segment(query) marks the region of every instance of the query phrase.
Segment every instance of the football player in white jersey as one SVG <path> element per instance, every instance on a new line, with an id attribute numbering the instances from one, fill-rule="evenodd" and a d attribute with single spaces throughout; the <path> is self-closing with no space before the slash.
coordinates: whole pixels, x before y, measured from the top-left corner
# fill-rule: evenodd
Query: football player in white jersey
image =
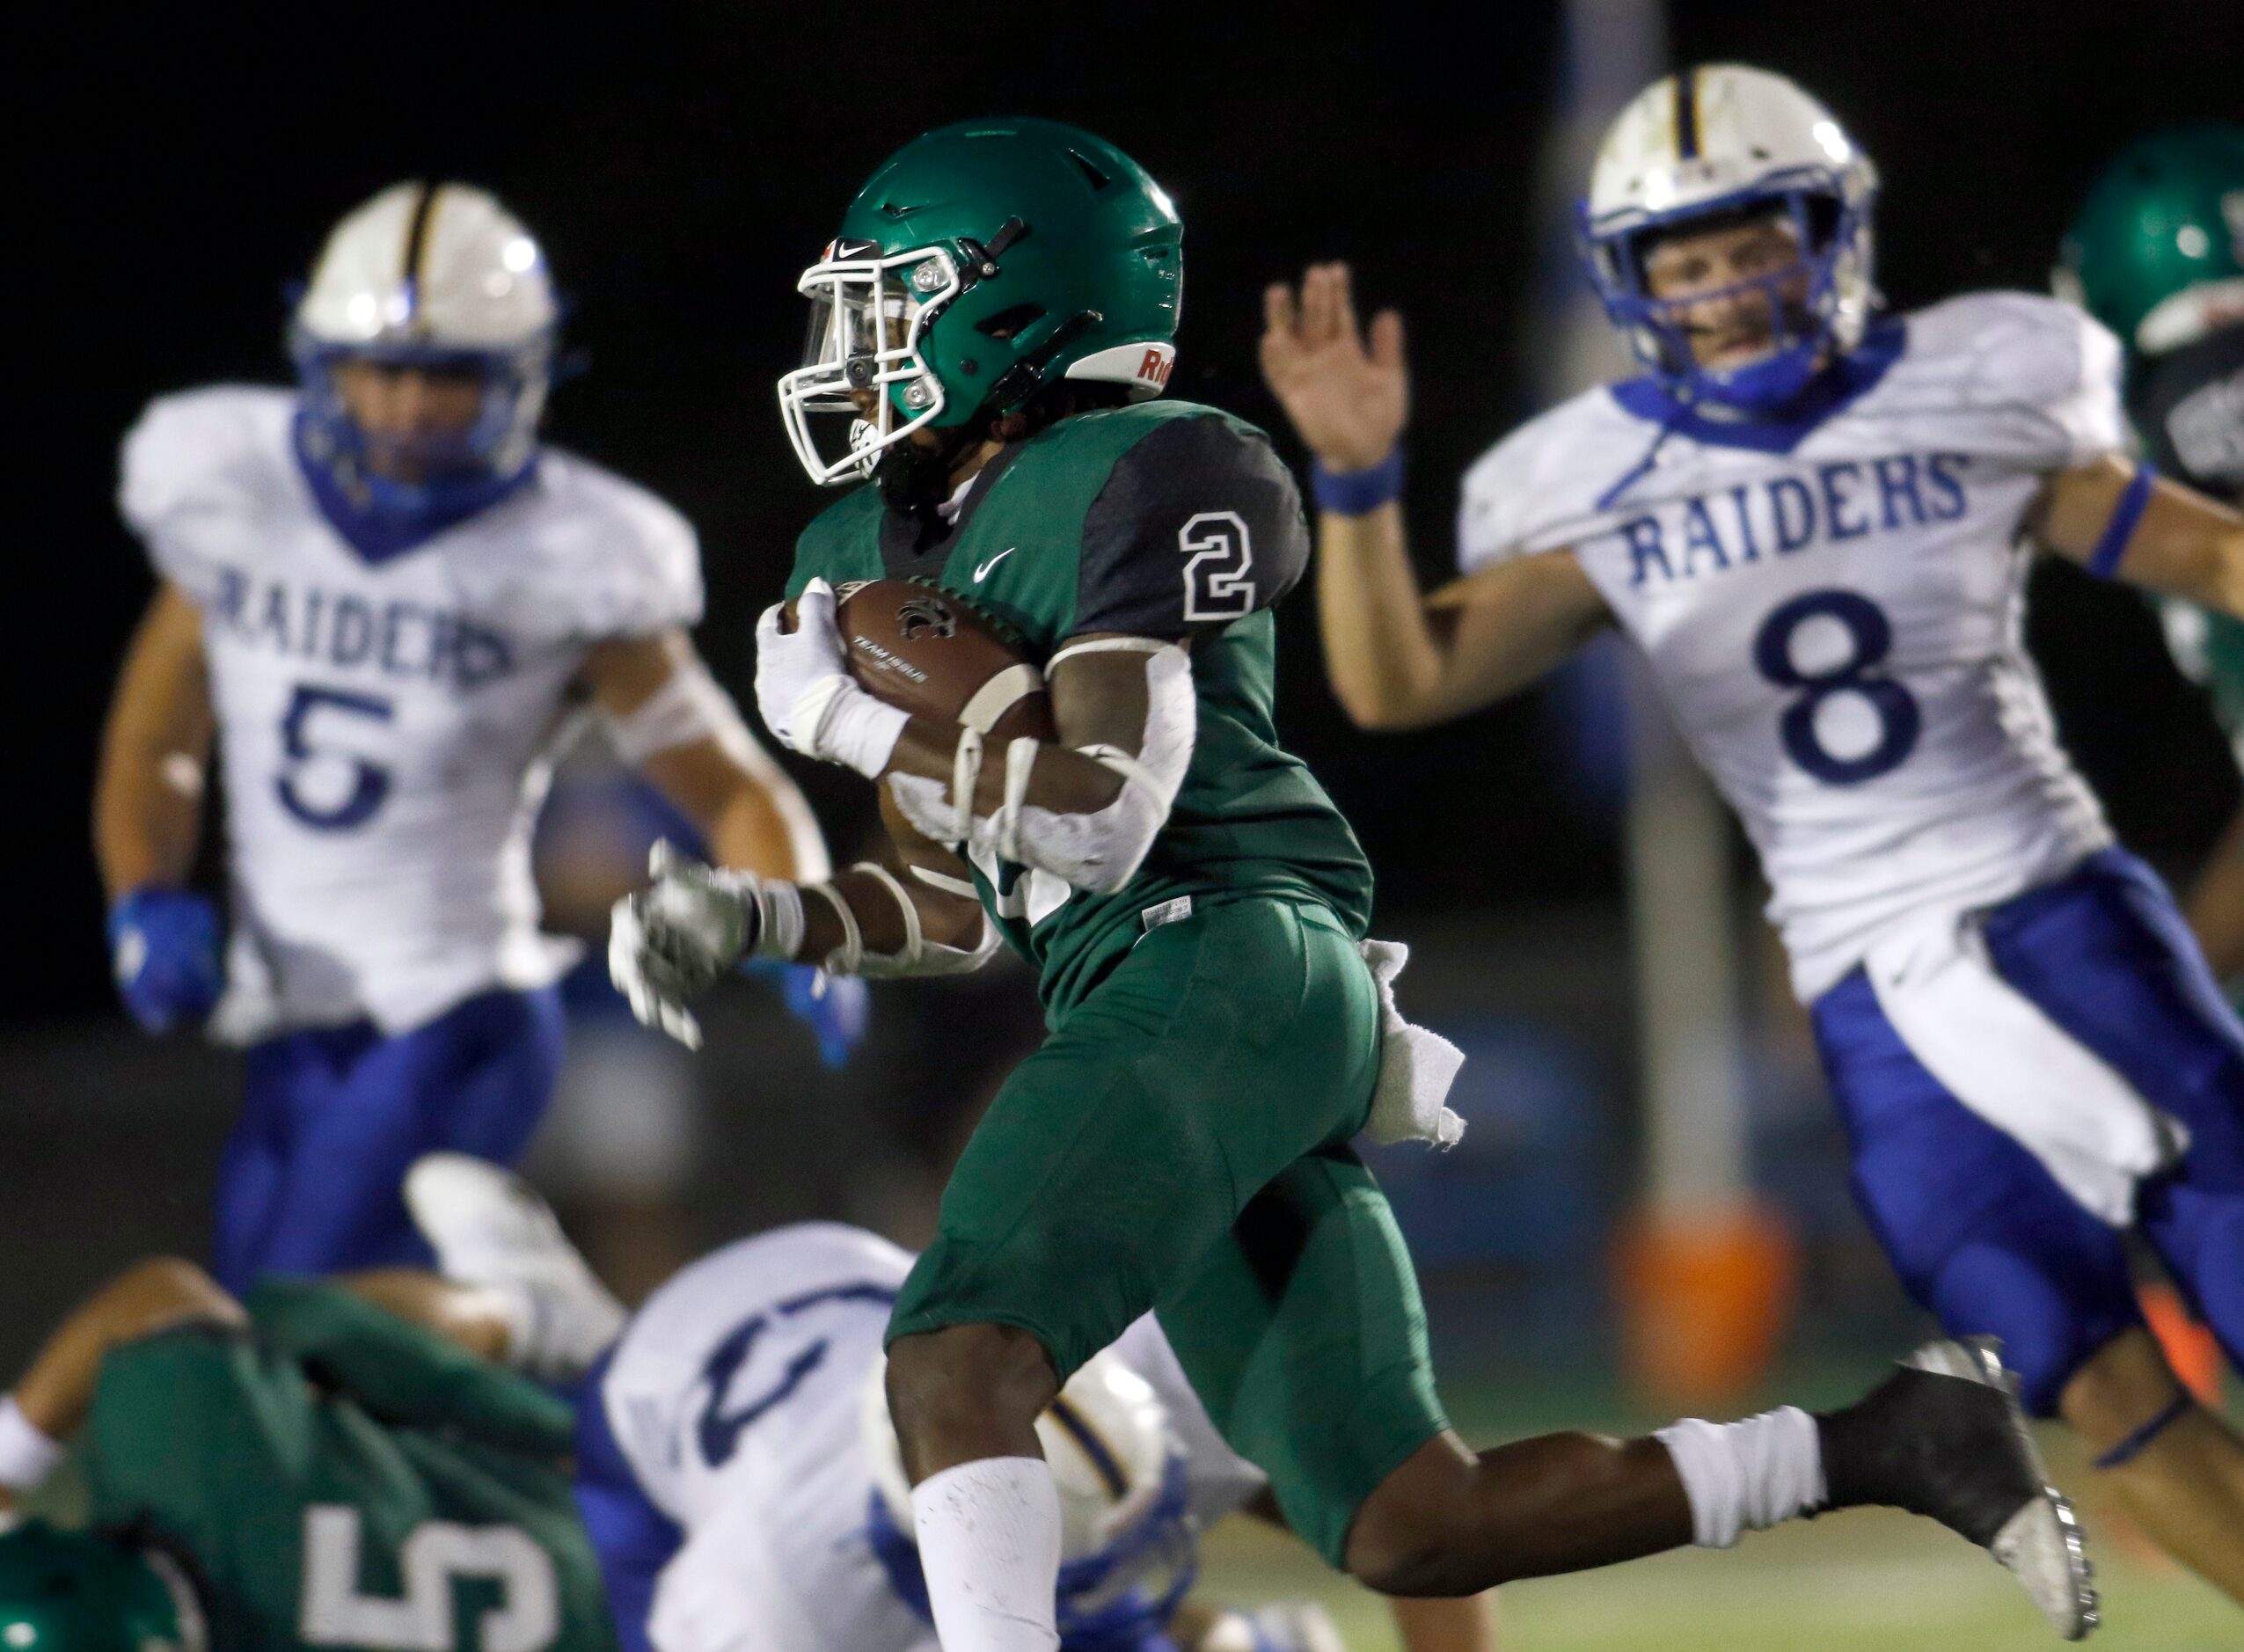
<path id="1" fill-rule="evenodd" d="M 94 814 L 117 979 L 128 1006 L 150 1031 L 211 1016 L 216 1034 L 247 1046 L 247 1103 L 222 1166 L 214 1272 L 238 1292 L 260 1268 L 318 1273 L 426 1260 L 398 1195 L 407 1165 L 436 1147 L 508 1161 L 524 1145 L 552 1086 L 561 1047 L 556 980 L 570 954 L 540 934 L 528 845 L 552 748 L 588 704 L 617 747 L 703 830 L 715 859 L 768 874 L 823 876 L 825 847 L 798 793 L 755 741 L 687 640 L 703 603 L 692 528 L 662 501 L 576 456 L 539 444 L 537 428 L 552 376 L 558 311 L 538 243 L 487 193 L 456 183 L 384 189 L 333 230 L 292 318 L 299 390 L 223 384 L 157 398 L 124 442 L 121 504 L 161 581 L 122 666 L 105 738 Z M 194 855 L 204 765 L 216 735 L 223 765 L 231 932 L 222 969 L 215 907 L 185 886 Z"/>
<path id="2" fill-rule="evenodd" d="M 723 1247 L 683 1269 L 654 1293 L 592 1367 L 581 1394 L 576 1458 L 579 1502 L 601 1564 L 624 1652 L 938 1652 L 903 1464 L 885 1394 L 882 1335 L 911 1254 L 855 1226 L 814 1222 L 785 1226 Z M 1197 1572 L 1197 1534 L 1216 1520 L 1262 1501 L 1265 1477 L 1223 1442 L 1151 1314 L 1074 1375 L 1037 1427 L 1060 1488 L 1064 1528 L 1059 1619 L 1064 1652 L 1343 1652 L 1329 1618 L 1306 1603 L 1227 1612 L 1186 1598 Z M 412 1167 L 406 1198 L 449 1279 L 492 1290 L 526 1324 L 578 1327 L 554 1339 L 574 1348 L 606 1302 L 537 1195 L 512 1175 L 460 1155 L 435 1154 Z M 1485 1603 L 1466 1599 L 1395 1602 L 1404 1652 L 1490 1652 L 1495 1638 Z"/>
<path id="3" fill-rule="evenodd" d="M 2138 1231 L 2211 1322 L 2233 1363 L 2244 1357 L 2244 1039 L 2161 887 L 2120 848 L 2061 749 L 2021 636 L 2021 598 L 2031 548 L 2233 615 L 2244 601 L 2244 519 L 2125 458 L 2116 340 L 2074 308 L 2021 292 L 1968 295 L 1906 316 L 1881 313 L 1871 279 L 1872 164 L 1827 110 L 1781 77 L 1724 64 L 1660 80 L 1625 109 L 1602 143 L 1582 218 L 1591 274 L 1647 371 L 1561 404 L 1500 442 L 1465 479 L 1457 584 L 1421 597 L 1398 501 L 1408 391 L 1399 317 L 1381 314 L 1360 334 L 1341 265 L 1268 294 L 1265 375 L 1319 463 L 1320 611 L 1334 689 L 1359 724 L 1404 729 L 1456 717 L 1524 686 L 1598 630 L 1618 623 L 1645 653 L 1690 743 L 1746 824 L 1852 1140 L 1858 1197 L 1904 1283 L 1954 1334 L 1996 1334 L 2032 1407 L 2074 1424 L 2131 1512 L 2172 1552 L 2244 1601 L 2244 1444 L 2176 1384 L 2140 1319 L 2121 1240 Z"/>

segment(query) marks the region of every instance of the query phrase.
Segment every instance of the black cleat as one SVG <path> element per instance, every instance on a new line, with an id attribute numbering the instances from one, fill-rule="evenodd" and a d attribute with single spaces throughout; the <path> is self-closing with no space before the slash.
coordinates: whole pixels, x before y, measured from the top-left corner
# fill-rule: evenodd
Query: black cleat
<path id="1" fill-rule="evenodd" d="M 2018 1579 L 2050 1625 L 2066 1641 L 2081 1640 L 2100 1623 L 2098 1602 L 2080 1526 L 2068 1500 L 2049 1483 L 2025 1417 L 1990 1338 L 1932 1341 L 1905 1360 L 1897 1372 L 1857 1404 L 1817 1418 L 1831 1505 L 1888 1504 L 1936 1520 L 1987 1551 Z"/>

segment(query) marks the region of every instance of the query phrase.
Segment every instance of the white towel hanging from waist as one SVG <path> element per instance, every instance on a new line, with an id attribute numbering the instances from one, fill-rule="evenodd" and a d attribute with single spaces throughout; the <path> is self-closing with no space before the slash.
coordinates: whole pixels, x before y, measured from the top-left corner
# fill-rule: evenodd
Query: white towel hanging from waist
<path id="1" fill-rule="evenodd" d="M 1381 1057 L 1378 1081 L 1364 1131 L 1380 1146 L 1415 1139 L 1444 1150 L 1455 1145 L 1465 1131 L 1466 1122 L 1444 1100 L 1465 1060 L 1464 1052 L 1438 1034 L 1405 1020 L 1396 1005 L 1393 983 L 1407 964 L 1409 947 L 1398 942 L 1363 941 L 1358 947 L 1377 983 L 1381 1010 Z"/>
<path id="2" fill-rule="evenodd" d="M 1911 1052 L 1963 1105 L 2025 1146 L 2077 1202 L 2115 1228 L 2132 1223 L 2137 1183 L 2175 1163 L 2189 1147 L 2187 1127 L 2156 1107 L 2000 976 L 1989 956 L 1977 915 L 1949 910 L 1925 913 L 1869 947 L 1864 967 L 1885 1015 Z"/>

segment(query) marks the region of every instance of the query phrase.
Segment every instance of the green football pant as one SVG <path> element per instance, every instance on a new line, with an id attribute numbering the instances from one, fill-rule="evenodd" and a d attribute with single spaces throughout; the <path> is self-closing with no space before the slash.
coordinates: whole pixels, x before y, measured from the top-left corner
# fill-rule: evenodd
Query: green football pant
<path id="1" fill-rule="evenodd" d="M 1356 1509 L 1392 1471 L 1446 1425 L 1430 1377 L 1422 1304 L 1385 1196 L 1348 1144 L 1364 1122 L 1378 1075 L 1380 1017 L 1375 983 L 1341 922 L 1317 904 L 1257 897 L 1212 907 L 1150 932 L 1006 1082 L 969 1142 L 944 1195 L 937 1239 L 915 1268 L 896 1305 L 888 1340 L 961 1323 L 993 1323 L 1021 1327 L 1040 1339 L 1062 1381 L 1148 1309 L 1155 1309 L 1188 1378 L 1225 1438 L 1265 1472 L 1292 1527 L 1337 1566 Z"/>

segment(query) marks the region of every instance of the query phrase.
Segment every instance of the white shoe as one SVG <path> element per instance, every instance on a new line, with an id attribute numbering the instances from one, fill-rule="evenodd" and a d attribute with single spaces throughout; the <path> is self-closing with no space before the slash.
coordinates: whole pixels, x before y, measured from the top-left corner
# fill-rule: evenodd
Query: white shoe
<path id="1" fill-rule="evenodd" d="M 425 1155 L 410 1168 L 402 1188 L 406 1204 L 417 1227 L 436 1252 L 441 1271 L 450 1279 L 491 1289 L 507 1303 L 510 1319 L 508 1363 L 530 1375 L 547 1381 L 567 1381 L 581 1375 L 616 1341 L 628 1315 L 566 1238 L 547 1203 L 523 1178 L 489 1162 L 457 1152 Z"/>
<path id="2" fill-rule="evenodd" d="M 1257 1635 L 1257 1652 L 1348 1652 L 1335 1624 L 1321 1604 L 1307 1601 L 1275 1603 L 1251 1613 L 1253 1626 Z"/>

